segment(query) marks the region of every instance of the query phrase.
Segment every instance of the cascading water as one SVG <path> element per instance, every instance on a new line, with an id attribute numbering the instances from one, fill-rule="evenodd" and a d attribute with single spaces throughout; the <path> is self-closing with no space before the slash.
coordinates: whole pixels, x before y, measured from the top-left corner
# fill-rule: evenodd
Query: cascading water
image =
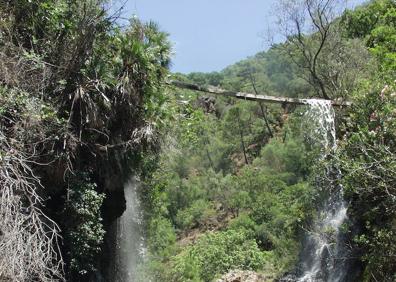
<path id="1" fill-rule="evenodd" d="M 318 219 L 306 236 L 305 242 L 301 258 L 301 266 L 300 275 L 297 281 L 302 282 L 338 282 L 345 281 L 345 269 L 343 265 L 341 257 L 345 256 L 344 249 L 340 243 L 342 240 L 342 235 L 340 231 L 342 225 L 347 218 L 347 208 L 343 198 L 341 185 L 333 185 L 335 179 L 340 178 L 340 172 L 333 168 L 328 170 L 325 175 L 330 179 L 325 184 L 326 198 L 320 211 Z M 323 159 L 336 150 L 335 114 L 330 101 L 313 99 L 308 101 L 310 107 L 304 116 L 312 129 L 310 136 L 316 144 L 320 145 L 321 153 L 319 157 Z"/>
<path id="2" fill-rule="evenodd" d="M 126 203 L 126 209 L 122 215 L 114 223 L 112 228 L 115 233 L 114 254 L 114 259 L 111 266 L 111 281 L 118 282 L 132 282 L 141 281 L 142 278 L 139 269 L 140 264 L 144 259 L 146 251 L 145 247 L 145 243 L 142 230 L 143 216 L 138 195 L 139 181 L 133 177 L 124 185 L 124 192 Z"/>

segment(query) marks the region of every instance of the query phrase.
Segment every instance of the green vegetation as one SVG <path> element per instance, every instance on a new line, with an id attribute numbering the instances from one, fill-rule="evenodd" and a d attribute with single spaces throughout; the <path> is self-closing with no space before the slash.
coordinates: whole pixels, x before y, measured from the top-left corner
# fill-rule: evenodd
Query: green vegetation
<path id="1" fill-rule="evenodd" d="M 159 161 L 158 169 L 146 185 L 153 198 L 148 214 L 149 222 L 154 222 L 164 238 L 173 238 L 164 246 L 158 236 L 149 239 L 151 270 L 155 281 L 210 281 L 233 269 L 250 269 L 267 274 L 274 279 L 295 268 L 301 248 L 302 236 L 312 220 L 319 216 L 316 212 L 328 191 L 316 188 L 314 184 L 321 181 L 323 168 L 336 164 L 342 169 L 346 200 L 352 202 L 348 213 L 353 222 L 343 225 L 342 232 L 352 237 L 349 243 L 354 246 L 354 254 L 361 257 L 359 264 L 363 271 L 360 277 L 365 281 L 392 281 L 395 269 L 394 256 L 394 173 L 394 121 L 395 101 L 393 57 L 394 1 L 372 1 L 366 5 L 333 20 L 327 39 L 306 34 L 301 42 L 294 38 L 216 73 L 175 74 L 177 79 L 205 85 L 215 85 L 227 89 L 295 97 L 311 97 L 327 95 L 351 100 L 355 104 L 350 110 L 337 112 L 339 147 L 335 156 L 317 163 L 319 151 L 314 141 L 314 124 L 303 124 L 302 109 L 291 106 L 282 107 L 232 100 L 228 98 L 203 99 L 188 91 L 175 90 L 175 119 Z M 315 52 L 320 40 L 324 40 L 324 47 L 318 57 L 316 73 L 304 66 L 304 48 L 311 48 L 308 52 Z M 257 261 L 253 266 L 244 254 L 248 250 Z M 334 229 L 323 230 L 325 236 L 334 237 Z M 243 238 L 237 249 L 234 245 L 234 237 Z M 149 224 L 149 234 L 156 234 L 153 224 Z M 334 74 L 329 73 L 330 66 Z"/>
<path id="2" fill-rule="evenodd" d="M 232 269 L 251 269 L 260 271 L 264 269 L 274 275 L 290 270 L 294 267 L 299 252 L 301 227 L 315 215 L 315 207 L 312 202 L 318 196 L 309 183 L 310 167 L 317 154 L 303 138 L 304 133 L 297 129 L 302 117 L 293 116 L 271 141 L 257 105 L 243 102 L 227 106 L 223 113 L 218 113 L 218 117 L 203 113 L 199 108 L 192 111 L 190 106 L 182 106 L 180 110 L 187 107 L 188 117 L 183 114 L 175 124 L 169 142 L 170 149 L 164 150 L 158 169 L 148 184 L 153 200 L 149 216 L 149 243 L 152 254 L 152 264 L 155 280 L 178 281 L 210 281 L 216 276 Z M 245 126 L 232 125 L 239 110 L 250 117 L 240 117 L 240 122 L 246 121 Z M 242 136 L 246 143 L 246 160 L 241 145 L 239 130 L 243 130 Z M 185 122 L 198 125 L 188 128 L 199 131 L 186 133 L 183 126 Z M 229 128 L 235 131 L 233 135 L 228 132 Z M 163 244 L 167 237 L 170 244 Z M 235 241 L 244 242 L 241 247 Z M 178 239 L 178 244 L 173 240 L 176 235 Z M 156 233 L 156 228 L 161 235 L 151 235 Z"/>
<path id="3" fill-rule="evenodd" d="M 360 231 L 355 240 L 355 248 L 360 250 L 365 269 L 362 281 L 392 281 L 396 279 L 395 272 L 396 261 L 395 220 L 396 213 L 395 204 L 395 182 L 396 148 L 395 144 L 396 132 L 396 112 L 395 57 L 396 5 L 394 1 L 381 0 L 371 2 L 353 12 L 346 14 L 345 19 L 348 33 L 353 36 L 364 38 L 370 51 L 378 59 L 378 69 L 371 79 L 364 81 L 355 91 L 355 103 L 346 122 L 348 133 L 340 148 L 339 159 L 344 175 L 343 183 L 346 188 L 346 198 L 351 200 L 350 213 L 360 227 Z"/>
<path id="4" fill-rule="evenodd" d="M 394 79 L 396 72 L 396 35 L 396 14 L 394 1 L 390 0 L 379 0 L 369 2 L 366 6 L 359 8 L 355 11 L 346 13 L 343 19 L 345 23 L 348 36 L 358 38 L 363 38 L 370 51 L 377 59 L 379 63 L 379 69 L 386 77 L 386 79 Z"/>
<path id="5" fill-rule="evenodd" d="M 208 233 L 203 236 L 192 246 L 187 248 L 175 257 L 171 263 L 172 269 L 172 281 L 199 281 L 202 279 L 206 281 L 211 281 L 216 273 L 223 273 L 230 269 L 237 268 L 242 268 L 256 270 L 261 269 L 265 262 L 265 253 L 260 251 L 255 240 L 250 239 L 243 230 L 231 230 L 223 232 Z"/>
<path id="6" fill-rule="evenodd" d="M 131 169 L 131 163 L 138 167 L 142 156 L 158 146 L 158 132 L 167 113 L 164 80 L 168 72 L 170 45 L 165 34 L 159 31 L 155 24 L 132 20 L 127 27 L 121 28 L 116 24 L 117 15 L 108 15 L 106 1 L 32 0 L 0 1 L 0 75 L 1 181 L 0 198 L 9 205 L 2 205 L 1 211 L 0 234 L 13 240 L 10 244 L 1 241 L 1 254 L 0 267 L 0 280 L 37 281 L 52 281 L 56 278 L 77 281 L 86 281 L 93 278 L 96 270 L 109 259 L 106 255 L 105 233 L 114 218 L 123 211 L 123 202 L 114 202 L 118 194 L 123 192 L 123 183 Z M 11 261 L 17 261 L 21 264 L 10 267 Z"/>
<path id="7" fill-rule="evenodd" d="M 346 195 L 351 201 L 350 213 L 362 228 L 361 232 L 355 239 L 356 247 L 361 248 L 363 261 L 367 264 L 365 274 L 365 281 L 371 281 L 372 277 L 380 281 L 391 281 L 395 279 L 394 272 L 396 263 L 395 258 L 396 251 L 395 246 L 395 217 L 396 213 L 395 204 L 395 171 L 396 161 L 395 156 L 396 112 L 395 85 L 386 86 L 381 92 L 382 84 L 372 84 L 361 90 L 365 95 L 355 102 L 354 114 L 350 117 L 355 126 L 351 127 L 352 131 L 340 150 L 340 160 L 345 176 L 343 182 L 346 187 Z"/>
<path id="8" fill-rule="evenodd" d="M 90 272 L 95 271 L 95 258 L 100 252 L 101 243 L 103 243 L 104 233 L 100 211 L 104 198 L 104 194 L 99 194 L 95 191 L 96 185 L 90 182 L 89 178 L 82 176 L 80 181 L 80 179 L 71 184 L 71 188 L 68 196 L 65 202 L 64 216 L 66 220 L 63 224 L 63 229 L 66 234 L 65 242 L 70 243 L 68 255 L 70 262 L 70 277 L 76 276 L 77 273 L 82 276 Z"/>
<path id="9" fill-rule="evenodd" d="M 339 168 L 343 178 L 334 180 L 344 186 L 350 220 L 341 228 L 357 260 L 358 277 L 362 281 L 394 281 L 396 269 L 396 84 L 396 3 L 391 0 L 374 0 L 342 15 L 330 14 L 333 1 L 291 1 L 281 16 L 287 32 L 285 42 L 228 67 L 220 72 L 171 75 L 173 79 L 253 93 L 302 98 L 318 97 L 353 101 L 352 108 L 337 110 L 338 151 L 322 160 L 320 147 L 315 141 L 315 123 L 304 122 L 305 108 L 292 105 L 269 105 L 223 97 L 212 97 L 166 86 L 165 81 L 169 76 L 170 46 L 167 37 L 154 23 L 143 23 L 134 18 L 125 28 L 117 25 L 117 15 L 109 15 L 106 0 L 18 0 L 0 2 L 0 217 L 0 281 L 92 281 L 101 276 L 111 282 L 105 270 L 112 257 L 110 228 L 125 209 L 123 184 L 132 171 L 141 177 L 148 253 L 143 275 L 155 281 L 212 281 L 233 270 L 251 270 L 264 274 L 271 282 L 296 269 L 304 235 L 313 221 L 321 216 L 318 211 L 328 191 L 318 188 L 324 169 Z M 335 230 L 328 228 L 322 231 L 335 242 Z M 306 18 L 294 19 L 289 17 L 302 11 Z M 304 28 L 300 30 L 300 21 L 304 20 Z"/>

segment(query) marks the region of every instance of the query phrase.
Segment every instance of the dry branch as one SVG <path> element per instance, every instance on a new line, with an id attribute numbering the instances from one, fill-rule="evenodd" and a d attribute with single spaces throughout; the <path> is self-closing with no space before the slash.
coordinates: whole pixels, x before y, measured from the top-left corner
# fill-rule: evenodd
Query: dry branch
<path id="1" fill-rule="evenodd" d="M 58 245 L 59 233 L 59 227 L 41 211 L 42 201 L 36 189 L 41 186 L 39 181 L 28 164 L 30 158 L 10 145 L 3 133 L 0 130 L 0 281 L 57 281 L 62 280 L 63 268 L 63 264 Z"/>

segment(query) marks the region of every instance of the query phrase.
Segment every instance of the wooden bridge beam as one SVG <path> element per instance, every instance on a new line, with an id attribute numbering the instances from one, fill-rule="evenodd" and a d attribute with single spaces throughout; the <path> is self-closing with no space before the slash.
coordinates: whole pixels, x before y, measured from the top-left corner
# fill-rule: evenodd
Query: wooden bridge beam
<path id="1" fill-rule="evenodd" d="M 305 99 L 285 97 L 280 97 L 265 95 L 258 95 L 250 93 L 238 92 L 221 89 L 217 87 L 211 86 L 206 87 L 184 82 L 172 80 L 167 83 L 174 86 L 180 88 L 185 89 L 202 92 L 213 94 L 226 96 L 233 97 L 240 99 L 247 100 L 260 101 L 272 103 L 278 103 L 282 104 L 286 103 L 301 105 L 308 105 L 311 99 Z M 338 101 L 332 100 L 331 102 L 333 106 L 340 107 L 350 106 L 353 103 L 345 101 Z M 323 99 L 317 99 L 320 100 L 325 100 Z"/>

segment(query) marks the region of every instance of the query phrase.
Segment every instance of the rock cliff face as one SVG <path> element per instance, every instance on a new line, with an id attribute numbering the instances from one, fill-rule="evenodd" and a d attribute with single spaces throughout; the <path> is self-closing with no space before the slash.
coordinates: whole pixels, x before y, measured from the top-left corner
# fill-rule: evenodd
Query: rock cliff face
<path id="1" fill-rule="evenodd" d="M 103 162 L 102 166 L 98 168 L 96 176 L 99 183 L 98 190 L 102 192 L 106 195 L 102 206 L 101 212 L 103 219 L 103 227 L 106 232 L 100 254 L 98 257 L 98 270 L 92 280 L 93 281 L 112 281 L 110 276 L 113 275 L 109 271 L 109 265 L 112 265 L 116 254 L 115 251 L 115 247 L 117 239 L 117 231 L 114 226 L 118 219 L 122 216 L 126 209 L 126 199 L 124 191 L 124 184 L 130 172 L 130 165 L 120 156 L 113 154 L 113 160 L 109 162 Z"/>

